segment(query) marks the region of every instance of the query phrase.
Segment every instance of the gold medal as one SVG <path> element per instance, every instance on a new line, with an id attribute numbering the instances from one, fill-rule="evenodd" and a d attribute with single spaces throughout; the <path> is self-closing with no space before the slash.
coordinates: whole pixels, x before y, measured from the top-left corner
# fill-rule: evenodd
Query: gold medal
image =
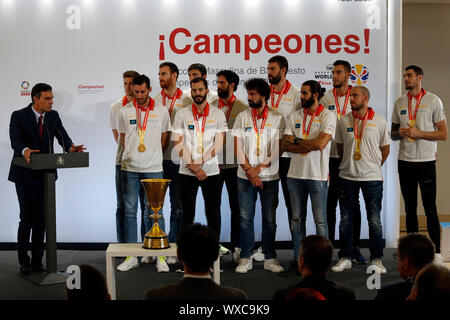
<path id="1" fill-rule="evenodd" d="M 142 144 L 139 144 L 138 149 L 139 152 L 145 152 L 146 148 L 144 144 L 140 143 Z"/>
<path id="2" fill-rule="evenodd" d="M 299 155 L 304 156 L 308 155 L 306 154 L 308 153 L 302 153 Z"/>
<path id="3" fill-rule="evenodd" d="M 197 153 L 202 154 L 203 156 L 204 148 L 200 146 L 201 147 L 199 147 L 196 149 Z"/>
<path id="4" fill-rule="evenodd" d="M 356 151 L 353 156 L 353 158 L 356 162 L 357 161 L 361 160 L 362 156 L 362 155 L 360 151 Z"/>
<path id="5" fill-rule="evenodd" d="M 260 154 L 261 154 L 259 149 L 258 148 L 255 152 L 256 156 L 260 156 Z"/>

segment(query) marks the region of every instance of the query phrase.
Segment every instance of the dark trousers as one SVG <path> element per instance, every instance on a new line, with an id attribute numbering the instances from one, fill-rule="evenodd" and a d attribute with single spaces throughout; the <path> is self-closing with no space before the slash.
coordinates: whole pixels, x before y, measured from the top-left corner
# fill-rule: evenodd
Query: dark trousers
<path id="1" fill-rule="evenodd" d="M 292 218 L 292 210 L 291 205 L 290 196 L 287 184 L 287 175 L 289 170 L 291 159 L 292 158 L 280 157 L 279 168 L 279 172 L 282 190 L 288 215 L 288 219 L 290 230 L 292 230 L 291 224 Z"/>
<path id="2" fill-rule="evenodd" d="M 20 211 L 20 219 L 17 238 L 18 244 L 18 257 L 20 265 L 26 265 L 30 264 L 30 258 L 28 255 L 28 251 L 30 247 L 30 235 L 31 237 L 31 252 L 32 256 L 31 260 L 31 264 L 37 266 L 41 265 L 45 247 L 44 243 L 45 229 L 45 211 L 44 188 L 44 183 L 43 179 L 32 179 L 24 183 L 15 183 L 18 198 Z"/>
<path id="3" fill-rule="evenodd" d="M 436 170 L 435 161 L 423 162 L 411 162 L 398 160 L 398 169 L 401 191 L 403 196 L 406 214 L 406 223 L 407 233 L 411 233 L 418 232 L 417 201 L 417 188 L 420 187 L 422 201 L 427 220 L 427 227 L 429 235 L 435 245 L 436 253 L 440 253 L 440 227 L 436 204 Z"/>
<path id="4" fill-rule="evenodd" d="M 328 233 L 330 241 L 335 242 L 336 216 L 336 208 L 338 203 L 339 195 L 339 168 L 341 161 L 339 158 L 330 158 L 329 163 L 329 182 L 327 204 L 327 213 Z M 359 188 L 355 188 L 355 206 L 352 226 L 353 224 L 353 247 L 359 247 L 360 245 L 361 215 L 359 197 Z"/>
<path id="5" fill-rule="evenodd" d="M 198 188 L 201 187 L 204 200 L 206 217 L 208 226 L 216 232 L 218 239 L 220 239 L 221 219 L 219 202 L 220 204 L 219 181 L 219 175 L 209 176 L 203 181 L 199 181 L 196 177 L 183 174 L 179 174 L 180 181 L 181 199 L 183 210 L 182 227 L 183 227 L 193 224 L 195 216 L 196 197 L 197 197 Z"/>
<path id="6" fill-rule="evenodd" d="M 231 213 L 231 227 L 230 233 L 231 247 L 233 251 L 235 247 L 241 248 L 240 235 L 240 211 L 238 199 L 237 180 L 237 174 L 238 168 L 233 168 L 221 169 L 219 177 L 219 211 L 220 213 L 222 189 L 225 182 L 228 193 L 229 205 Z M 221 213 L 218 214 L 221 216 Z"/>
<path id="7" fill-rule="evenodd" d="M 182 206 L 180 194 L 179 170 L 180 166 L 179 164 L 175 164 L 172 160 L 163 160 L 163 173 L 164 179 L 170 179 L 171 181 L 169 184 L 169 193 L 171 209 L 170 222 L 170 230 L 168 236 L 169 242 L 174 243 L 177 241 L 178 234 L 180 230 L 182 221 Z"/>

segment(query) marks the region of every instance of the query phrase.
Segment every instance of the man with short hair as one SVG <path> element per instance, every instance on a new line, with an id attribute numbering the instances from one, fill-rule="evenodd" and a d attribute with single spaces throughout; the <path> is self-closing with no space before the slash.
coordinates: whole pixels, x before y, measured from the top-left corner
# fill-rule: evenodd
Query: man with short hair
<path id="1" fill-rule="evenodd" d="M 241 248 L 239 232 L 240 226 L 239 220 L 240 216 L 238 199 L 237 184 L 237 174 L 238 166 L 234 152 L 234 139 L 231 135 L 231 131 L 227 131 L 224 142 L 224 147 L 219 157 L 220 178 L 219 187 L 219 193 L 221 196 L 224 182 L 226 185 L 231 215 L 231 229 L 230 233 L 231 249 L 233 252 L 233 259 L 237 264 Z M 222 70 L 217 73 L 217 80 L 218 94 L 219 98 L 214 106 L 218 108 L 224 112 L 226 119 L 228 128 L 233 128 L 237 115 L 249 107 L 240 99 L 233 95 L 239 84 L 239 76 L 231 70 Z M 221 197 L 219 199 L 219 207 L 220 209 Z"/>
<path id="2" fill-rule="evenodd" d="M 182 227 L 190 225 L 194 222 L 196 199 L 198 188 L 201 187 L 205 206 L 205 213 L 208 225 L 215 231 L 218 238 L 220 239 L 221 220 L 219 206 L 219 172 L 220 174 L 218 156 L 223 147 L 223 140 L 227 127 L 224 113 L 217 108 L 210 106 L 206 99 L 208 91 L 208 84 L 204 78 L 199 77 L 191 80 L 191 91 L 193 103 L 190 107 L 183 108 L 176 114 L 172 130 L 172 138 L 175 142 L 175 149 L 181 158 L 179 176 L 180 181 L 181 199 L 183 210 Z"/>
<path id="3" fill-rule="evenodd" d="M 179 185 L 179 158 L 174 150 L 174 142 L 169 138 L 169 146 L 165 151 L 163 157 L 163 174 L 165 179 L 170 179 L 169 190 L 170 203 L 171 207 L 170 224 L 170 230 L 168 236 L 169 243 L 175 243 L 181 227 L 182 219 L 182 207 L 180 195 L 181 191 Z M 179 73 L 178 67 L 173 62 L 162 62 L 159 67 L 159 80 L 162 90 L 154 98 L 157 103 L 165 106 L 168 110 L 172 125 L 173 124 L 176 113 L 186 107 L 189 107 L 192 103 L 190 96 L 186 95 L 181 89 L 177 87 L 177 81 Z M 169 264 L 176 263 L 176 257 L 168 257 L 167 262 Z"/>
<path id="4" fill-rule="evenodd" d="M 35 153 L 48 154 L 54 153 L 53 144 L 55 136 L 65 152 L 83 152 L 83 145 L 74 146 L 64 127 L 57 111 L 53 110 L 53 94 L 51 85 L 43 83 L 37 83 L 31 90 L 31 102 L 27 107 L 13 112 L 10 119 L 9 134 L 14 158 L 23 156 L 29 164 L 31 160 L 31 155 Z M 21 274 L 28 275 L 33 272 L 40 273 L 46 272 L 42 262 L 45 246 L 44 242 L 45 230 L 44 171 L 33 171 L 27 168 L 15 165 L 11 163 L 8 180 L 14 182 L 19 203 L 20 212 L 17 239 L 18 247 L 17 251 Z M 28 253 L 31 237 L 31 260 Z"/>
<path id="5" fill-rule="evenodd" d="M 125 207 L 123 199 L 123 181 L 121 167 L 121 159 L 123 151 L 122 145 L 119 142 L 119 136 L 117 122 L 118 115 L 120 110 L 134 99 L 133 82 L 134 77 L 138 76 L 140 74 L 135 71 L 130 70 L 123 73 L 123 84 L 125 95 L 120 99 L 111 105 L 110 114 L 110 126 L 112 130 L 113 136 L 117 144 L 116 161 L 116 171 L 115 175 L 116 193 L 117 202 L 116 213 L 116 228 L 117 240 L 120 244 L 125 242 Z M 140 207 L 141 205 L 141 231 L 142 241 L 144 238 L 145 232 L 145 225 L 143 224 L 145 205 L 143 197 L 141 197 Z"/>
<path id="6" fill-rule="evenodd" d="M 171 127 L 169 113 L 165 107 L 156 103 L 149 95 L 151 91 L 150 80 L 146 75 L 139 75 L 133 79 L 134 100 L 121 109 L 118 117 L 119 141 L 122 145 L 123 149 L 121 168 L 123 172 L 123 180 L 125 212 L 125 243 L 137 243 L 137 222 L 136 215 L 138 199 L 140 195 L 141 179 L 163 179 L 162 163 L 163 159 L 163 151 L 167 148 L 169 131 Z M 118 267 L 118 271 L 126 271 L 140 266 L 136 257 L 128 257 Z M 153 224 L 149 216 L 150 211 L 146 200 L 144 221 L 146 233 L 150 230 Z M 157 261 L 157 272 L 169 272 L 165 257 L 160 257 Z M 158 222 L 162 230 L 165 230 L 164 218 L 160 218 Z M 143 259 L 144 264 L 150 262 Z"/>
<path id="7" fill-rule="evenodd" d="M 328 300 L 343 300 L 348 301 L 355 300 L 355 294 L 352 288 L 341 285 L 333 281 L 328 280 L 327 275 L 329 269 L 331 265 L 333 253 L 333 246 L 331 242 L 324 237 L 317 235 L 311 235 L 304 238 L 301 242 L 301 247 L 300 256 L 298 260 L 298 267 L 303 279 L 298 283 L 276 291 L 273 300 L 285 300 L 292 291 L 301 288 L 310 288 L 316 290 L 324 296 Z"/>
<path id="8" fill-rule="evenodd" d="M 411 233 L 398 240 L 398 246 L 396 255 L 397 263 L 397 268 L 401 276 L 405 281 L 382 287 L 378 292 L 375 300 L 383 300 L 387 301 L 394 300 L 405 300 L 408 296 L 413 286 L 414 281 L 419 271 L 434 260 L 435 250 L 434 245 L 430 239 L 424 235 L 417 233 Z"/>
<path id="9" fill-rule="evenodd" d="M 262 224 L 262 251 L 264 255 L 264 269 L 277 273 L 284 270 L 276 258 L 275 244 L 276 226 L 276 209 L 278 205 L 278 194 L 279 174 L 278 167 L 280 142 L 286 125 L 283 115 L 278 111 L 268 107 L 267 102 L 270 96 L 270 88 L 264 79 L 255 78 L 247 81 L 245 85 L 248 95 L 248 103 L 250 108 L 242 112 L 238 115 L 233 128 L 232 134 L 235 138 L 235 151 L 239 165 L 238 172 L 238 195 L 240 210 L 240 233 L 242 249 L 238 265 L 235 270 L 238 273 L 246 273 L 253 268 L 252 250 L 254 245 L 254 225 L 255 207 L 258 193 L 260 195 Z"/>
<path id="10" fill-rule="evenodd" d="M 200 63 L 195 63 L 190 65 L 188 69 L 188 73 L 189 81 L 191 81 L 196 78 L 200 77 L 205 79 L 206 81 L 207 77 L 207 71 L 206 66 Z M 211 105 L 217 105 L 218 101 L 218 93 L 212 90 L 208 90 L 208 95 L 207 93 L 206 101 Z M 187 96 L 191 97 L 191 89 L 187 89 L 183 91 Z"/>
<path id="11" fill-rule="evenodd" d="M 389 155 L 390 141 L 386 120 L 376 113 L 372 108 L 368 107 L 370 92 L 366 87 L 358 86 L 351 89 L 350 100 L 352 112 L 342 117 L 337 126 L 336 137 L 336 142 L 339 155 L 342 159 L 340 167 L 339 180 L 339 198 L 341 217 L 339 231 L 340 247 L 338 263 L 330 269 L 335 272 L 340 272 L 351 267 L 353 228 L 353 218 L 355 211 L 356 196 L 361 188 L 363 194 L 369 226 L 369 246 L 372 264 L 377 272 L 383 274 L 387 272 L 382 263 L 383 251 L 382 227 L 380 215 L 383 195 L 383 187 L 382 166 Z"/>
<path id="12" fill-rule="evenodd" d="M 245 292 L 239 289 L 219 285 L 212 281 L 210 273 L 213 263 L 219 258 L 219 242 L 216 233 L 210 228 L 196 223 L 182 229 L 177 240 L 177 253 L 178 259 L 182 262 L 184 269 L 184 273 L 183 280 L 177 283 L 162 286 L 147 290 L 144 296 L 144 300 L 246 300 L 247 296 Z"/>
<path id="13" fill-rule="evenodd" d="M 311 80 L 303 83 L 301 89 L 302 110 L 297 110 L 289 117 L 284 136 L 286 150 L 292 154 L 287 183 L 290 195 L 293 216 L 291 223 L 294 252 L 294 262 L 298 260 L 299 249 L 301 241 L 306 235 L 306 226 L 308 195 L 310 196 L 314 220 L 316 227 L 316 234 L 326 238 L 328 234 L 328 228 L 326 216 L 326 202 L 328 190 L 328 167 L 330 144 L 334 137 L 336 125 L 336 119 L 332 112 L 318 102 L 325 91 L 318 82 Z"/>
<path id="14" fill-rule="evenodd" d="M 301 108 L 300 90 L 291 84 L 286 78 L 287 74 L 289 70 L 288 61 L 284 56 L 277 55 L 272 57 L 268 61 L 268 78 L 270 85 L 270 98 L 268 102 L 268 106 L 280 112 L 284 117 L 285 122 L 287 122 L 289 116 L 295 111 Z M 279 172 L 283 194 L 288 215 L 289 225 L 291 228 L 292 214 L 290 195 L 287 184 L 287 177 L 290 165 L 291 155 L 289 152 L 284 152 L 280 155 Z M 257 261 L 264 260 L 259 247 L 253 258 Z"/>
<path id="15" fill-rule="evenodd" d="M 332 76 L 333 88 L 327 91 L 321 100 L 321 104 L 334 114 L 337 122 L 346 114 L 351 113 L 350 100 L 350 93 L 352 86 L 348 84 L 351 73 L 351 66 L 349 62 L 344 60 L 336 60 L 333 64 Z M 337 150 L 336 142 L 332 140 L 329 163 L 329 183 L 327 201 L 327 218 L 329 239 L 334 243 L 335 239 L 336 219 L 336 209 L 338 202 L 338 187 L 340 159 Z M 353 238 L 352 261 L 356 264 L 365 264 L 366 260 L 360 251 L 361 214 L 358 194 L 354 196 L 358 201 L 355 209 L 355 213 L 353 219 Z"/>
<path id="16" fill-rule="evenodd" d="M 448 303 L 450 300 L 450 270 L 446 267 L 442 265 L 433 264 L 426 265 L 417 275 L 413 287 L 410 294 L 407 299 L 408 300 L 429 301 L 433 303 L 440 302 Z"/>
<path id="17" fill-rule="evenodd" d="M 423 71 L 420 67 L 412 65 L 405 68 L 403 76 L 407 93 L 396 100 L 393 111 L 391 136 L 393 140 L 400 140 L 398 159 L 398 170 L 402 195 L 404 200 L 406 216 L 406 227 L 408 233 L 418 232 L 417 203 L 417 187 L 420 187 L 423 205 L 427 219 L 427 227 L 428 233 L 436 248 L 436 261 L 442 264 L 442 257 L 440 253 L 440 226 L 436 203 L 436 165 L 437 141 L 444 141 L 447 137 L 447 127 L 445 114 L 442 102 L 436 95 L 422 88 Z"/>

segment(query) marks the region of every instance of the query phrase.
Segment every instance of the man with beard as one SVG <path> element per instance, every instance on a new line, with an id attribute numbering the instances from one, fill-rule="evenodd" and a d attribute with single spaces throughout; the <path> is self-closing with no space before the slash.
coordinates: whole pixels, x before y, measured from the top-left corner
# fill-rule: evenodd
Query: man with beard
<path id="1" fill-rule="evenodd" d="M 287 181 L 291 202 L 293 218 L 291 222 L 294 251 L 294 264 L 298 261 L 300 244 L 306 235 L 306 223 L 308 195 L 310 196 L 314 220 L 316 227 L 316 234 L 328 238 L 328 229 L 326 215 L 326 202 L 328 190 L 328 165 L 331 141 L 334 137 L 336 125 L 336 119 L 332 112 L 318 102 L 325 91 L 318 82 L 311 80 L 303 83 L 301 91 L 302 110 L 295 111 L 288 119 L 284 137 L 285 145 L 284 149 L 292 153 L 291 163 Z"/>
<path id="2" fill-rule="evenodd" d="M 251 255 L 254 244 L 254 226 L 255 206 L 258 194 L 260 195 L 262 224 L 262 251 L 264 255 L 264 269 L 277 273 L 284 270 L 276 258 L 275 246 L 276 224 L 276 209 L 278 205 L 279 172 L 278 168 L 279 156 L 279 146 L 285 127 L 285 121 L 282 113 L 268 107 L 267 102 L 270 96 L 270 88 L 264 79 L 249 79 L 245 84 L 248 95 L 248 101 L 250 108 L 242 112 L 238 115 L 233 128 L 232 134 L 235 138 L 235 151 L 239 165 L 238 172 L 238 194 L 240 210 L 240 233 L 242 249 L 238 265 L 235 270 L 238 273 L 245 273 L 252 269 L 253 264 Z"/>
<path id="3" fill-rule="evenodd" d="M 339 255 L 340 259 L 336 265 L 330 269 L 335 272 L 340 272 L 351 267 L 353 229 L 352 225 L 355 212 L 356 195 L 359 195 L 359 188 L 363 194 L 369 227 L 369 240 L 370 258 L 376 272 L 383 274 L 387 272 L 381 261 L 383 254 L 382 226 L 380 216 L 383 193 L 383 187 L 382 166 L 389 154 L 390 148 L 390 140 L 386 120 L 376 113 L 372 108 L 368 107 L 370 96 L 368 89 L 362 86 L 352 88 L 350 95 L 350 101 L 352 112 L 342 117 L 337 126 L 336 135 L 336 142 L 339 155 L 342 159 L 339 176 L 339 199 L 341 218 L 339 230 L 340 248 Z"/>
<path id="4" fill-rule="evenodd" d="M 286 78 L 288 70 L 288 60 L 283 56 L 278 55 L 268 59 L 268 78 L 270 85 L 270 99 L 268 102 L 268 106 L 280 112 L 284 117 L 286 123 L 288 118 L 295 110 L 297 110 L 301 108 L 300 90 L 293 86 Z M 291 157 L 290 153 L 285 152 L 281 155 L 280 162 L 280 166 L 279 171 L 282 189 L 288 214 L 289 225 L 292 218 L 292 214 L 291 203 L 287 186 L 287 174 L 289 169 Z M 252 257 L 257 261 L 262 261 L 263 259 L 260 247 Z"/>
<path id="5" fill-rule="evenodd" d="M 205 79 L 206 81 L 207 77 L 207 71 L 206 66 L 200 63 L 195 63 L 190 65 L 188 69 L 188 73 L 189 81 L 191 81 L 196 78 L 200 77 Z M 216 105 L 218 102 L 218 93 L 212 90 L 208 90 L 207 99 L 206 97 L 207 102 L 211 105 Z M 183 91 L 183 92 L 190 97 L 191 97 L 191 89 L 187 89 Z"/>
<path id="6" fill-rule="evenodd" d="M 136 215 L 138 198 L 140 195 L 141 179 L 163 179 L 163 170 L 162 166 L 163 156 L 163 151 L 167 148 L 170 129 L 170 120 L 168 110 L 163 106 L 158 104 L 149 97 L 151 90 L 149 77 L 141 75 L 133 79 L 134 100 L 121 109 L 118 117 L 119 141 L 123 148 L 121 167 L 123 178 L 123 193 L 125 208 L 125 243 L 137 243 L 137 224 Z M 118 267 L 118 271 L 126 271 L 140 266 L 136 257 L 128 257 Z M 150 213 L 147 203 L 145 203 L 145 213 L 144 217 L 145 231 L 149 232 L 154 222 L 149 218 Z M 169 272 L 164 256 L 157 261 L 157 272 Z M 165 230 L 164 218 L 159 218 L 160 229 Z"/>
<path id="7" fill-rule="evenodd" d="M 392 117 L 392 140 L 400 140 L 398 160 L 398 170 L 402 195 L 404 200 L 406 215 L 406 227 L 408 233 L 418 232 L 417 203 L 417 186 L 420 186 L 423 204 L 427 219 L 427 229 L 436 249 L 436 263 L 442 263 L 442 257 L 440 253 L 440 227 L 436 204 L 436 161 L 437 141 L 444 141 L 447 137 L 447 128 L 444 110 L 441 100 L 434 94 L 422 88 L 421 83 L 423 76 L 423 71 L 420 67 L 412 65 L 405 68 L 404 79 L 407 93 L 396 100 Z"/>
<path id="8" fill-rule="evenodd" d="M 220 196 L 225 182 L 228 193 L 229 204 L 231 213 L 231 229 L 230 234 L 231 246 L 233 253 L 233 260 L 238 264 L 239 254 L 241 249 L 239 231 L 240 227 L 239 222 L 240 213 L 239 208 L 237 186 L 237 174 L 238 166 L 234 152 L 234 140 L 229 130 L 226 135 L 222 152 L 219 156 L 220 166 L 219 164 L 220 172 L 219 192 Z M 235 96 L 234 93 L 237 89 L 239 82 L 239 76 L 235 73 L 229 70 L 222 70 L 217 73 L 218 100 L 215 106 L 224 112 L 227 122 L 228 128 L 233 128 L 237 115 L 248 108 L 246 104 Z M 219 209 L 221 204 L 221 196 L 219 199 Z"/>
<path id="9" fill-rule="evenodd" d="M 193 104 L 189 107 L 183 108 L 176 114 L 172 130 L 175 149 L 181 158 L 179 176 L 180 181 L 181 199 L 183 210 L 182 228 L 194 222 L 195 214 L 196 198 L 199 186 L 201 187 L 204 200 L 207 223 L 216 233 L 220 240 L 220 233 L 221 221 L 219 205 L 220 201 L 219 184 L 219 166 L 218 155 L 222 149 L 224 136 L 227 129 L 227 125 L 224 113 L 217 108 L 210 106 L 206 99 L 208 88 L 207 81 L 200 77 L 194 79 L 190 82 Z"/>
<path id="10" fill-rule="evenodd" d="M 350 63 L 344 60 L 338 60 L 333 63 L 332 79 L 333 83 L 333 89 L 327 91 L 320 102 L 323 105 L 335 115 L 337 122 L 344 116 L 352 111 L 349 107 L 349 102 L 350 92 L 352 88 L 348 83 L 351 73 L 351 67 Z M 327 218 L 329 235 L 329 239 L 333 242 L 335 241 L 336 209 L 338 202 L 338 187 L 340 159 L 337 150 L 336 144 L 332 140 L 331 145 L 329 164 L 329 184 L 327 202 Z M 366 259 L 360 252 L 359 248 L 360 244 L 361 216 L 359 201 L 355 205 L 355 213 L 353 223 L 353 238 L 352 261 L 356 264 L 366 264 Z M 359 200 L 359 193 L 355 198 Z"/>
<path id="11" fill-rule="evenodd" d="M 176 83 L 179 73 L 178 67 L 173 62 L 164 62 L 160 64 L 158 72 L 161 90 L 154 98 L 157 103 L 163 105 L 168 109 L 172 125 L 177 112 L 182 109 L 192 104 L 191 98 L 178 88 Z M 169 192 L 171 209 L 170 222 L 170 230 L 168 236 L 169 243 L 175 243 L 181 226 L 182 214 L 182 208 L 179 185 L 179 158 L 175 152 L 173 152 L 174 146 L 173 141 L 169 140 L 169 146 L 165 151 L 163 157 L 163 173 L 164 179 L 170 179 Z M 176 263 L 176 257 L 167 257 L 167 263 L 170 264 Z M 151 261 L 151 257 L 144 257 L 142 262 Z"/>

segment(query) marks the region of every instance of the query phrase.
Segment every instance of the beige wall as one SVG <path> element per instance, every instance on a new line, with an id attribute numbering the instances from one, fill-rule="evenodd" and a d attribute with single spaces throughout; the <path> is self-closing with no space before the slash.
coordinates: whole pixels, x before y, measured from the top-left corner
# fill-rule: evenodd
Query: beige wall
<path id="1" fill-rule="evenodd" d="M 450 4 L 403 3 L 403 67 L 413 64 L 423 67 L 424 73 L 423 87 L 439 96 L 443 103 L 447 119 L 450 119 Z M 437 207 L 439 215 L 450 214 L 450 138 L 446 141 L 438 142 L 437 175 Z M 418 210 L 419 214 L 424 214 L 419 191 L 419 203 Z M 401 214 L 404 214 L 403 198 L 401 201 Z"/>

